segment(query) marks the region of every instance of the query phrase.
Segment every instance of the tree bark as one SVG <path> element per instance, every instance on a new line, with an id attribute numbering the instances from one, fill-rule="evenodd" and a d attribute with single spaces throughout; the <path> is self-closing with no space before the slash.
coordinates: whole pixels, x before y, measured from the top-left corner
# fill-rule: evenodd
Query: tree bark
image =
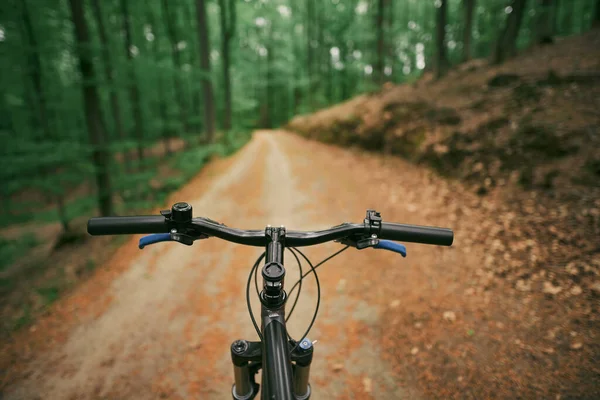
<path id="1" fill-rule="evenodd" d="M 536 33 L 536 44 L 548 44 L 553 42 L 553 24 L 552 13 L 554 5 L 552 0 L 538 0 L 540 6 L 537 20 L 535 29 Z"/>
<path id="2" fill-rule="evenodd" d="M 572 16 L 574 13 L 574 1 L 570 0 L 561 0 L 560 3 L 562 11 L 560 14 L 560 18 L 557 22 L 560 27 L 560 33 L 564 35 L 568 35 L 572 33 L 572 24 L 573 20 Z"/>
<path id="3" fill-rule="evenodd" d="M 375 20 L 376 30 L 376 35 L 377 39 L 376 42 L 377 56 L 374 70 L 374 75 L 376 83 L 383 84 L 384 78 L 384 60 L 385 56 L 384 51 L 385 46 L 384 37 L 384 0 L 378 0 L 377 5 L 376 22 Z"/>
<path id="4" fill-rule="evenodd" d="M 492 60 L 492 64 L 499 64 L 503 62 L 508 58 L 513 57 L 516 53 L 516 44 L 526 5 L 527 0 L 513 0 L 511 4 L 512 11 L 508 16 L 504 27 L 499 36 L 493 53 Z"/>
<path id="5" fill-rule="evenodd" d="M 321 93 L 323 86 L 323 77 L 325 74 L 325 61 L 330 59 L 330 54 L 325 45 L 324 34 L 325 25 L 323 22 L 323 10 L 324 2 L 317 1 L 315 9 L 316 13 L 314 20 L 315 24 L 316 39 L 317 47 L 315 57 L 315 66 L 314 70 L 316 79 L 313 80 L 313 93 Z M 318 96 L 316 100 L 317 107 L 321 108 L 325 105 L 321 101 L 324 96 Z"/>
<path id="6" fill-rule="evenodd" d="M 204 113 L 204 124 L 207 141 L 211 143 L 214 139 L 215 121 L 214 100 L 211 77 L 209 33 L 207 20 L 205 0 L 196 0 L 196 8 L 198 31 L 200 58 L 200 66 L 204 75 L 202 79 L 203 87 Z"/>
<path id="7" fill-rule="evenodd" d="M 126 55 L 129 62 L 129 93 L 134 119 L 134 125 L 135 136 L 137 143 L 137 150 L 138 160 L 142 160 L 144 158 L 143 149 L 143 133 L 144 129 L 140 103 L 139 89 L 137 85 L 136 78 L 135 64 L 131 50 L 133 45 L 132 40 L 128 10 L 127 4 L 128 0 L 121 0 L 122 15 L 123 21 L 123 29 L 125 33 L 125 39 Z"/>
<path id="8" fill-rule="evenodd" d="M 82 77 L 82 88 L 86 123 L 89 139 L 93 147 L 93 159 L 95 167 L 96 182 L 98 191 L 98 202 L 100 210 L 102 216 L 112 215 L 113 209 L 109 171 L 109 158 L 106 146 L 107 142 L 96 85 L 93 61 L 93 56 L 90 50 L 90 43 L 87 25 L 85 20 L 82 0 L 69 0 L 71 13 L 74 26 L 77 51 L 79 58 L 79 67 Z"/>
<path id="9" fill-rule="evenodd" d="M 230 42 L 235 32 L 236 16 L 235 11 L 236 9 L 235 0 L 230 0 L 227 8 L 225 0 L 219 0 L 222 41 L 222 66 L 224 93 L 224 106 L 223 129 L 227 131 L 231 129 L 232 123 L 232 102 L 231 85 L 230 62 Z"/>
<path id="10" fill-rule="evenodd" d="M 22 0 L 23 7 L 22 12 L 23 22 L 27 38 L 29 50 L 27 51 L 30 64 L 28 69 L 30 78 L 35 92 L 32 97 L 38 118 L 40 128 L 43 133 L 42 138 L 49 139 L 52 135 L 50 131 L 45 93 L 42 83 L 41 73 L 42 69 L 40 57 L 38 50 L 38 45 L 36 36 L 34 32 L 29 11 L 26 0 Z"/>
<path id="11" fill-rule="evenodd" d="M 266 47 L 267 51 L 266 62 L 266 84 L 265 97 L 266 111 L 264 123 L 264 128 L 269 129 L 273 128 L 273 123 L 274 105 L 273 101 L 274 97 L 273 76 L 273 52 L 274 54 L 271 38 L 269 36 Z"/>
<path id="12" fill-rule="evenodd" d="M 289 24 L 290 32 L 290 39 L 292 43 L 294 62 L 294 67 L 292 97 L 292 107 L 291 105 L 292 116 L 297 114 L 300 105 L 302 101 L 302 92 L 300 88 L 300 82 L 302 78 L 302 70 L 301 61 L 302 55 L 301 48 L 299 48 L 300 41 L 295 40 L 295 28 L 297 15 L 300 15 L 300 7 L 298 7 L 298 3 L 291 2 L 290 5 L 292 12 L 293 23 Z"/>
<path id="13" fill-rule="evenodd" d="M 438 3 L 439 5 L 436 14 L 436 48 L 434 64 L 434 74 L 436 79 L 440 78 L 445 74 L 449 64 L 446 52 L 445 29 L 447 18 L 447 0 L 442 0 Z"/>
<path id="14" fill-rule="evenodd" d="M 193 70 L 190 76 L 191 81 L 190 86 L 190 90 L 192 91 L 191 112 L 190 114 L 193 119 L 191 126 L 194 130 L 198 131 L 201 125 L 199 121 L 199 117 L 201 108 L 201 91 L 198 85 L 199 79 L 197 79 L 199 75 L 197 71 Z M 198 48 L 194 35 L 190 35 L 189 38 L 190 47 L 189 45 L 188 59 L 190 65 L 199 65 Z M 194 13 L 195 8 L 194 1 L 190 3 L 187 3 L 186 12 L 188 18 L 186 20 L 186 28 L 189 32 L 193 32 L 196 30 L 195 23 L 196 25 L 195 12 Z"/>
<path id="15" fill-rule="evenodd" d="M 189 132 L 188 116 L 187 109 L 185 102 L 186 97 L 181 82 L 181 61 L 180 52 L 178 48 L 178 39 L 176 29 L 169 13 L 168 0 L 163 0 L 162 3 L 165 25 L 167 29 L 167 32 L 171 46 L 171 55 L 177 72 L 173 76 L 173 81 L 180 113 L 180 120 L 182 120 L 184 132 Z M 178 4 L 173 2 L 170 4 Z"/>
<path id="16" fill-rule="evenodd" d="M 158 68 L 156 76 L 158 95 L 157 111 L 162 123 L 161 134 L 165 148 L 166 154 L 171 155 L 172 151 L 170 143 L 170 133 L 167 127 L 167 122 L 168 118 L 167 113 L 167 106 L 164 99 L 165 85 L 159 65 L 161 59 L 160 55 L 159 42 L 156 26 L 156 21 L 152 12 L 152 9 L 149 9 L 147 14 L 148 22 L 154 35 L 154 39 L 151 47 L 154 58 L 155 64 Z"/>
<path id="17" fill-rule="evenodd" d="M 344 101 L 350 97 L 348 81 L 348 75 L 347 71 L 348 67 L 347 62 L 348 55 L 347 46 L 345 41 L 341 41 L 340 48 L 340 61 L 344 64 L 344 68 L 340 72 L 340 101 Z"/>
<path id="18" fill-rule="evenodd" d="M 463 61 L 469 61 L 472 57 L 471 45 L 472 33 L 473 16 L 475 7 L 476 0 L 463 0 L 464 19 L 463 40 Z"/>
<path id="19" fill-rule="evenodd" d="M 29 9 L 27 5 L 27 0 L 22 0 L 22 11 L 23 23 L 25 30 L 29 49 L 28 53 L 30 64 L 28 76 L 33 84 L 35 94 L 30 96 L 31 102 L 31 106 L 35 109 L 33 120 L 37 119 L 42 133 L 42 138 L 48 140 L 54 137 L 55 128 L 51 127 L 46 95 L 42 82 L 42 68 L 36 35 L 34 31 Z M 68 221 L 64 212 L 64 193 L 59 193 L 51 197 L 56 206 L 60 221 L 64 231 L 69 230 Z M 44 179 L 50 171 L 39 168 L 38 175 Z"/>
<path id="20" fill-rule="evenodd" d="M 312 46 L 312 26 L 314 19 L 314 7 L 313 0 L 306 0 L 306 9 L 307 13 L 306 28 L 307 50 L 307 74 L 308 80 L 307 91 L 307 95 L 309 106 L 309 111 L 314 110 L 315 106 L 313 80 L 314 82 L 313 73 L 314 54 Z"/>
<path id="21" fill-rule="evenodd" d="M 108 41 L 101 8 L 99 0 L 92 0 L 93 12 L 98 30 L 102 52 L 104 72 L 109 89 L 109 100 L 111 108 L 111 112 L 114 120 L 117 137 L 121 140 L 125 140 L 125 134 L 123 129 L 119 103 L 116 89 L 114 83 L 114 75 Z M 128 156 L 126 151 L 124 155 L 125 164 L 128 165 Z"/>

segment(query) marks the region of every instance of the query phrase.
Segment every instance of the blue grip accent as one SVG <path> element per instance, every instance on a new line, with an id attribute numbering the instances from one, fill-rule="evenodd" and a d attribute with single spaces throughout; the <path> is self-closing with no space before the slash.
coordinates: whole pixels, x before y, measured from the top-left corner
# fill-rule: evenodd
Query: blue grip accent
<path id="1" fill-rule="evenodd" d="M 379 240 L 378 244 L 374 246 L 374 248 L 379 249 L 383 249 L 392 251 L 400 254 L 404 257 L 408 256 L 407 255 L 407 250 L 405 245 L 391 241 L 387 240 Z"/>
<path id="2" fill-rule="evenodd" d="M 140 238 L 139 243 L 139 248 L 142 249 L 146 246 L 149 245 L 160 242 L 171 241 L 171 234 L 169 233 L 162 233 L 158 234 L 153 234 Z"/>

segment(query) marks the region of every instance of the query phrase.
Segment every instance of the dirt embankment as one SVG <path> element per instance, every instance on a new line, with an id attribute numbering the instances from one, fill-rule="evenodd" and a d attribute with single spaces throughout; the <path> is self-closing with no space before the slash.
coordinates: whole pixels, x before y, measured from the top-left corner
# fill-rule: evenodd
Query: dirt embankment
<path id="1" fill-rule="evenodd" d="M 571 399 L 599 395 L 600 370 L 592 365 L 600 353 L 598 344 L 600 296 L 600 103 L 600 30 L 579 37 L 567 38 L 554 45 L 537 48 L 502 66 L 491 67 L 479 59 L 459 67 L 438 83 L 426 77 L 411 85 L 386 85 L 380 93 L 357 97 L 343 104 L 310 115 L 294 118 L 287 128 L 313 140 L 400 156 L 431 169 L 468 189 L 477 200 L 468 201 L 459 193 L 454 193 L 464 204 L 449 201 L 446 211 L 459 223 L 471 220 L 474 212 L 486 213 L 482 223 L 463 232 L 456 245 L 466 249 L 484 246 L 487 254 L 480 267 L 475 270 L 467 288 L 463 286 L 440 302 L 445 305 L 460 301 L 464 306 L 460 323 L 445 325 L 426 312 L 406 312 L 397 324 L 402 333 L 386 336 L 388 349 L 403 343 L 413 343 L 416 360 L 404 364 L 431 397 L 455 396 L 461 391 L 474 398 L 563 395 Z M 517 311 L 496 296 L 510 297 L 522 304 Z M 490 357 L 499 359 L 496 365 L 481 362 Z M 407 357 L 407 353 L 391 351 L 391 357 Z M 454 321 L 454 314 L 446 314 L 447 322 Z M 430 335 L 447 329 L 441 336 Z"/>
<path id="2" fill-rule="evenodd" d="M 489 67 L 484 60 L 476 60 L 458 67 L 442 80 L 433 83 L 428 75 L 412 85 L 385 85 L 381 92 L 357 97 L 345 103 L 305 116 L 296 117 L 288 124 L 288 128 L 307 137 L 334 144 L 356 145 L 366 149 L 402 156 L 416 162 L 428 164 L 444 175 L 456 177 L 472 182 L 482 195 L 495 186 L 517 183 L 528 189 L 560 189 L 567 186 L 590 186 L 598 183 L 600 176 L 600 156 L 595 151 L 600 143 L 598 128 L 600 122 L 600 29 L 579 37 L 565 39 L 552 46 L 537 48 L 501 66 Z"/>

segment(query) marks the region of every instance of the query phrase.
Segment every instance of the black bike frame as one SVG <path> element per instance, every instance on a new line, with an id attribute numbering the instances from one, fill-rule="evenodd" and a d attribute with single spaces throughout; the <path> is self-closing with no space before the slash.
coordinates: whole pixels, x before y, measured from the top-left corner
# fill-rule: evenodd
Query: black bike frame
<path id="1" fill-rule="evenodd" d="M 253 399 L 257 395 L 258 387 L 253 381 L 253 375 L 262 367 L 261 399 L 304 400 L 310 398 L 310 387 L 308 383 L 310 364 L 312 360 L 312 345 L 308 340 L 304 341 L 302 347 L 298 347 L 295 342 L 288 340 L 285 319 L 285 307 L 287 296 L 284 290 L 285 272 L 283 258 L 285 247 L 285 228 L 275 228 L 267 227 L 265 234 L 270 239 L 266 247 L 265 263 L 262 270 L 263 282 L 263 289 L 260 294 L 261 308 L 261 342 L 236 341 L 232 345 L 232 359 L 234 366 L 235 383 L 233 387 L 233 398 L 239 400 Z"/>
<path id="2" fill-rule="evenodd" d="M 287 333 L 285 323 L 285 313 L 284 306 L 278 309 L 271 309 L 262 305 L 262 326 L 261 330 L 263 335 L 262 386 L 261 399 L 276 399 L 293 400 L 293 374 L 290 350 L 288 344 Z"/>

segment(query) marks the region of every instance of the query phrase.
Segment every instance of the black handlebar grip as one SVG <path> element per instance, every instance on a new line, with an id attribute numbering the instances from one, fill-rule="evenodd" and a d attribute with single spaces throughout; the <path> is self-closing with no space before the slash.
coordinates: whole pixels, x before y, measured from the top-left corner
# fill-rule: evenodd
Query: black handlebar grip
<path id="1" fill-rule="evenodd" d="M 426 244 L 450 246 L 453 242 L 453 231 L 449 229 L 445 228 L 430 227 L 424 226 L 387 223 L 383 222 L 382 225 L 380 238 L 392 240 Z"/>
<path id="2" fill-rule="evenodd" d="M 164 216 L 132 216 L 110 217 L 100 217 L 92 218 L 88 221 L 87 230 L 89 234 L 94 235 L 136 234 L 168 233 L 170 229 Z"/>

